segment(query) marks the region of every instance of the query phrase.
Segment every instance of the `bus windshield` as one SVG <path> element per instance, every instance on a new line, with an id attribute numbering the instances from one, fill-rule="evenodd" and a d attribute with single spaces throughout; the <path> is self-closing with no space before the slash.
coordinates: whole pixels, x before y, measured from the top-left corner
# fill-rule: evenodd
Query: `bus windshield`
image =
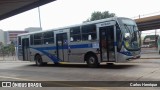
<path id="1" fill-rule="evenodd" d="M 140 35 L 136 24 L 133 20 L 127 19 L 121 19 L 122 28 L 124 35 L 124 40 L 123 38 L 125 45 L 126 49 L 131 50 L 136 50 L 140 49 Z"/>

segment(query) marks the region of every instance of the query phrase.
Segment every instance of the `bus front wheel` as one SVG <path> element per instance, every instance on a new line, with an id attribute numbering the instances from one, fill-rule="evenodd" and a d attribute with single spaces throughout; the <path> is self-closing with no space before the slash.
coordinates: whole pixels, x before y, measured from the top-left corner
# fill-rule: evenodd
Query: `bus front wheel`
<path id="1" fill-rule="evenodd" d="M 40 66 L 44 65 L 43 60 L 42 62 L 42 57 L 40 55 L 36 55 L 35 60 L 37 66 Z"/>
<path id="2" fill-rule="evenodd" d="M 99 64 L 98 60 L 96 56 L 91 54 L 92 55 L 89 55 L 86 57 L 87 65 L 90 67 L 94 68 L 99 66 Z"/>

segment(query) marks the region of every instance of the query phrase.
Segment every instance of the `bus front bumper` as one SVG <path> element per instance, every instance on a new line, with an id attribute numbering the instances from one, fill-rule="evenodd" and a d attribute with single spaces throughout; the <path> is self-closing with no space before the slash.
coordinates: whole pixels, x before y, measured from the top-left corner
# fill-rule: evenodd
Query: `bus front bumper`
<path id="1" fill-rule="evenodd" d="M 140 57 L 140 55 L 138 55 L 125 59 L 128 60 L 139 59 Z"/>

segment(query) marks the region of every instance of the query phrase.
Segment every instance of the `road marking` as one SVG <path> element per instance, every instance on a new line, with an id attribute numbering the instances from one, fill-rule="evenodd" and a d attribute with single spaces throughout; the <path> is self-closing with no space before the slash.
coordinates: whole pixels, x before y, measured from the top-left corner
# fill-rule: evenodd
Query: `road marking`
<path id="1" fill-rule="evenodd" d="M 69 86 L 70 87 L 81 88 L 95 90 L 109 90 L 105 88 L 93 87 L 81 87 L 74 85 L 62 83 L 56 83 L 56 82 L 53 84 L 62 85 Z M 14 77 L 4 76 L 0 76 L 0 78 L 4 78 L 18 80 L 31 81 L 38 81 L 36 80 L 31 79 L 33 80 L 30 79 L 27 79 Z"/>
<path id="2" fill-rule="evenodd" d="M 101 88 L 93 87 L 95 88 L 91 87 L 79 87 L 82 88 L 95 90 L 110 90 L 105 88 Z"/>
<path id="3" fill-rule="evenodd" d="M 35 80 L 21 78 L 12 77 L 6 76 L 0 76 L 0 78 L 5 78 L 9 79 L 20 80 L 29 81 L 33 81 Z"/>

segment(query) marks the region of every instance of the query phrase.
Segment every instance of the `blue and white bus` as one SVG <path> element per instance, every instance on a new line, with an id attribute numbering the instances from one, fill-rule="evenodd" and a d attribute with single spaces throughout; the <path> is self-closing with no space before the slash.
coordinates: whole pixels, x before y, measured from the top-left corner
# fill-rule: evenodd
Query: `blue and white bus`
<path id="1" fill-rule="evenodd" d="M 39 66 L 52 62 L 56 64 L 63 62 L 71 62 L 82 63 L 86 62 L 89 67 L 97 67 L 101 62 L 114 63 L 118 63 L 125 62 L 130 60 L 135 59 L 140 57 L 140 37 L 138 29 L 136 24 L 134 20 L 128 18 L 118 17 L 113 17 L 111 18 L 103 19 L 84 23 L 77 25 L 50 30 L 42 31 L 35 32 L 18 35 L 18 56 L 19 60 L 28 61 L 35 61 L 37 66 Z"/>

